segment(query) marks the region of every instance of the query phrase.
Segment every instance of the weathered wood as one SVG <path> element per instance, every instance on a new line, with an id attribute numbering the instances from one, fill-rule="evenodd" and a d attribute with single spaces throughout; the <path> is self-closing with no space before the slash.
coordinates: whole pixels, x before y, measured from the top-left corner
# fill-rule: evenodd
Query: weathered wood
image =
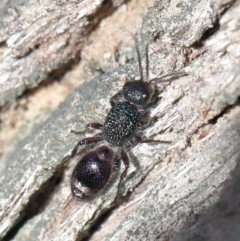
<path id="1" fill-rule="evenodd" d="M 123 1 L 110 1 L 106 4 L 101 0 L 70 1 L 66 0 L 62 1 L 40 1 L 35 0 L 23 2 L 17 1 L 8 2 L 5 7 L 2 2 L 3 13 L 0 17 L 0 42 L 5 44 L 1 46 L 0 81 L 0 106 L 9 101 L 13 101 L 27 89 L 38 86 L 41 81 L 45 80 L 50 73 L 76 57 L 80 50 L 90 31 L 96 26 L 100 19 L 107 15 L 117 7 L 123 3 Z"/>
<path id="2" fill-rule="evenodd" d="M 132 191 L 146 176 L 151 177 L 151 182 L 143 183 L 141 196 L 147 192 L 138 208 L 119 226 L 108 240 L 163 240 L 175 230 L 182 230 L 193 214 L 200 214 L 218 200 L 225 180 L 229 179 L 231 171 L 235 168 L 239 149 L 239 125 L 236 121 L 239 108 L 235 104 L 239 94 L 239 56 L 235 50 L 239 43 L 240 32 L 238 26 L 239 0 L 231 7 L 227 5 L 235 1 L 213 1 L 195 2 L 186 1 L 183 9 L 183 1 L 174 1 L 170 3 L 161 1 L 145 15 L 142 34 L 143 42 L 153 40 L 153 34 L 160 39 L 149 46 L 151 77 L 185 67 L 188 75 L 166 84 L 158 104 L 150 114 L 158 117 L 156 123 L 145 131 L 146 136 L 154 135 L 156 139 L 173 141 L 171 145 L 161 145 L 139 144 L 132 151 L 139 161 L 139 167 L 132 165 L 121 190 L 123 196 Z M 81 130 L 90 121 L 102 121 L 110 107 L 109 100 L 122 86 L 126 79 L 139 75 L 137 71 L 137 63 L 127 65 L 112 73 L 93 80 L 79 87 L 40 128 L 27 139 L 11 156 L 11 164 L 1 179 L 0 194 L 0 234 L 3 238 L 33 207 L 35 203 L 43 209 L 36 211 L 33 217 L 21 225 L 14 240 L 80 240 L 97 221 L 102 214 L 116 205 L 116 184 L 108 192 L 89 203 L 81 203 L 71 198 L 69 179 L 76 160 L 72 160 L 68 166 L 62 166 L 63 159 L 68 155 L 78 139 L 84 137 L 71 134 L 70 129 Z M 216 34 L 209 37 L 203 49 L 191 48 L 192 52 L 185 48 L 199 40 L 208 28 L 216 24 L 221 13 L 229 7 L 220 21 L 221 27 Z M 55 176 L 61 176 L 60 184 L 49 192 L 50 179 Z M 45 202 L 41 205 L 40 192 L 45 192 Z M 174 34 L 178 30 L 177 36 L 170 38 Z M 159 26 L 164 26 L 164 32 Z"/>
<path id="3" fill-rule="evenodd" d="M 168 166 L 168 169 L 157 182 L 145 196 L 135 211 L 131 213 L 107 240 L 169 240 L 173 241 L 208 240 L 239 240 L 239 224 L 238 211 L 240 202 L 239 189 L 239 178 L 240 172 L 239 165 L 240 125 L 239 121 L 240 115 L 239 107 L 235 104 L 239 97 L 240 75 L 239 68 L 240 60 L 238 51 L 240 40 L 239 16 L 240 4 L 238 0 L 233 7 L 228 10 L 220 20 L 220 30 L 205 42 L 207 52 L 196 61 L 188 67 L 196 73 L 198 69 L 200 85 L 193 85 L 197 87 L 196 98 L 191 100 L 197 105 L 189 112 L 193 113 L 191 126 L 187 124 L 189 130 L 194 130 L 194 134 L 190 132 L 186 135 L 191 138 L 191 146 L 184 150 L 177 162 Z M 200 120 L 197 115 L 200 111 L 207 121 L 196 129 L 191 128 Z M 213 114 L 213 123 L 208 117 Z M 182 107 L 187 113 L 190 109 Z M 216 111 L 221 115 L 216 116 Z M 182 116 L 188 116 L 185 112 Z"/>

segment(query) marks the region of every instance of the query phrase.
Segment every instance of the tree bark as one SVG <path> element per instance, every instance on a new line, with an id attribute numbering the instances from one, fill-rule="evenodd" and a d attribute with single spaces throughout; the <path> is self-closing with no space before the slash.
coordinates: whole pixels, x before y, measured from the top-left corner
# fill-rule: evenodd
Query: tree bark
<path id="1" fill-rule="evenodd" d="M 84 42 L 92 29 L 97 25 L 101 18 L 108 16 L 117 7 L 124 2 L 120 0 L 108 1 L 106 5 L 102 0 L 72 1 L 65 0 L 61 1 L 43 1 L 33 0 L 28 2 L 20 2 L 8 1 L 3 2 L 0 9 L 3 14 L 0 18 L 0 42 L 4 44 L 2 51 L 0 70 L 1 75 L 0 88 L 0 106 L 7 102 L 12 102 L 26 90 L 38 86 L 42 81 L 46 79 L 51 72 L 58 69 L 71 60 L 77 57 Z"/>
<path id="2" fill-rule="evenodd" d="M 83 130 L 88 122 L 103 122 L 110 107 L 109 99 L 121 89 L 126 80 L 139 77 L 137 62 L 127 64 L 111 73 L 103 75 L 79 87 L 65 101 L 52 116 L 16 149 L 9 159 L 10 164 L 1 178 L 0 195 L 0 238 L 17 240 L 80 240 L 87 236 L 93 240 L 224 240 L 226 236 L 231 230 L 230 240 L 237 240 L 239 232 L 237 228 L 239 203 L 238 194 L 240 127 L 239 122 L 240 112 L 238 102 L 240 91 L 240 59 L 239 54 L 240 32 L 239 25 L 240 1 L 209 1 L 159 1 L 152 7 L 144 18 L 141 35 L 143 46 L 149 43 L 149 67 L 151 79 L 170 72 L 184 69 L 187 75 L 159 85 L 162 90 L 158 104 L 151 111 L 151 117 L 157 117 L 156 122 L 144 131 L 145 136 L 165 141 L 171 141 L 171 144 L 138 144 L 129 153 L 137 158 L 131 164 L 126 178 L 121 186 L 121 199 L 116 200 L 118 180 L 104 193 L 90 202 L 80 202 L 72 198 L 69 185 L 71 173 L 77 161 L 77 157 L 66 164 L 64 160 L 70 153 L 75 144 L 86 135 L 75 136 L 70 130 Z M 106 219 L 99 219 L 109 210 L 113 210 Z M 23 51 L 17 52 L 25 59 Z"/>

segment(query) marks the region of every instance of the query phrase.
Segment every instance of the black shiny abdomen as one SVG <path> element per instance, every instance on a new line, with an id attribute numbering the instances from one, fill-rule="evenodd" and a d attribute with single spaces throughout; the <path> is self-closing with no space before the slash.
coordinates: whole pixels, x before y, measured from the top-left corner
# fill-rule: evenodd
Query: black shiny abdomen
<path id="1" fill-rule="evenodd" d="M 112 164 L 113 152 L 107 147 L 103 146 L 87 153 L 80 159 L 73 172 L 71 181 L 71 185 L 72 193 L 79 198 L 86 198 L 96 193 L 102 189 L 106 184 L 109 180 L 112 169 Z"/>
<path id="2" fill-rule="evenodd" d="M 74 176 L 81 181 L 82 185 L 90 188 L 91 189 L 97 189 L 95 190 L 102 189 L 109 177 L 110 173 L 111 170 L 107 169 L 106 168 L 107 172 L 106 174 L 105 167 L 106 163 L 102 160 L 101 160 L 96 156 L 90 156 L 88 155 L 84 157 L 84 159 L 76 166 L 75 170 L 75 174 Z"/>
<path id="3" fill-rule="evenodd" d="M 115 147 L 122 146 L 125 140 L 133 134 L 136 128 L 139 121 L 139 113 L 136 107 L 133 105 L 127 102 L 119 102 L 112 107 L 107 116 L 105 120 L 103 132 L 104 140 L 106 140 L 110 145 Z"/>

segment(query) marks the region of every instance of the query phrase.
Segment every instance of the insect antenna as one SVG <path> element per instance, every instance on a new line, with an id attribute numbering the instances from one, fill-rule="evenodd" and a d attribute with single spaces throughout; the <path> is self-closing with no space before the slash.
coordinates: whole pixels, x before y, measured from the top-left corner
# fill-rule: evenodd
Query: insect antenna
<path id="1" fill-rule="evenodd" d="M 156 82 L 156 83 L 161 82 L 167 82 L 171 81 L 172 78 L 178 78 L 186 75 L 188 74 L 184 71 L 175 71 L 157 78 L 151 79 L 149 82 L 149 83 Z M 171 78 L 170 79 L 166 77 L 173 77 Z M 163 79 L 167 78 L 166 80 Z"/>
<path id="2" fill-rule="evenodd" d="M 149 62 L 148 47 L 148 43 L 145 48 L 146 63 L 146 81 L 149 82 Z"/>
<path id="3" fill-rule="evenodd" d="M 138 60 L 139 70 L 141 78 L 141 81 L 144 81 L 144 78 L 142 66 L 142 62 L 140 53 L 137 39 L 135 39 L 135 43 L 137 54 Z"/>

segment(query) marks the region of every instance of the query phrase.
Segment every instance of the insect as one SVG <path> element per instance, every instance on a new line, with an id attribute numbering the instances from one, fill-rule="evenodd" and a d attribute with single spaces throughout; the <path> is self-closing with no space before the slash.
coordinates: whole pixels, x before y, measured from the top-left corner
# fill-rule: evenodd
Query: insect
<path id="1" fill-rule="evenodd" d="M 87 151 L 85 155 L 83 155 L 73 171 L 71 181 L 71 186 L 72 194 L 79 199 L 86 199 L 92 197 L 105 187 L 105 185 L 109 182 L 111 175 L 113 171 L 114 159 L 114 151 L 110 148 L 106 146 L 101 146 L 96 148 L 93 148 Z"/>
<path id="2" fill-rule="evenodd" d="M 110 102 L 112 106 L 105 119 L 104 124 L 98 123 L 90 123 L 86 125 L 87 128 L 91 128 L 101 130 L 101 132 L 92 137 L 85 138 L 79 141 L 71 153 L 71 157 L 77 155 L 78 148 L 82 145 L 93 145 L 84 155 L 80 156 L 80 159 L 72 173 L 71 184 L 72 195 L 79 199 L 84 199 L 93 197 L 106 186 L 111 179 L 114 172 L 114 165 L 121 160 L 124 165 L 124 170 L 120 176 L 119 185 L 126 175 L 128 170 L 130 161 L 127 152 L 134 144 L 139 143 L 155 142 L 162 143 L 164 141 L 153 140 L 144 138 L 141 132 L 148 125 L 149 119 L 148 111 L 157 102 L 157 87 L 153 83 L 169 76 L 183 75 L 185 72 L 174 72 L 157 79 L 148 80 L 148 56 L 146 53 L 146 63 L 147 78 L 145 81 L 143 74 L 141 56 L 136 43 L 136 45 L 140 76 L 140 80 L 132 80 L 125 83 L 121 91 L 120 91 L 111 98 Z M 96 144 L 104 140 L 107 144 L 103 146 Z M 119 186 L 118 187 L 117 197 L 119 193 Z"/>

